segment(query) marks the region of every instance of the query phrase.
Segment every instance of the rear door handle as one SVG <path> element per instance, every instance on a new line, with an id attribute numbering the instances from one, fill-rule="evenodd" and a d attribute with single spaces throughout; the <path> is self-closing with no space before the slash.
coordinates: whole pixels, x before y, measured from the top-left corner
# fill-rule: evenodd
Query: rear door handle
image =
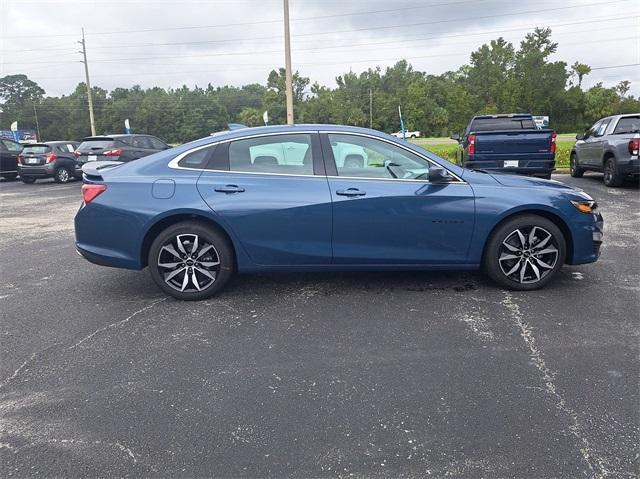
<path id="1" fill-rule="evenodd" d="M 226 185 L 224 186 L 215 187 L 215 189 L 213 189 L 217 192 L 230 193 L 240 193 L 245 191 L 245 189 L 236 185 Z"/>
<path id="2" fill-rule="evenodd" d="M 349 188 L 345 190 L 337 190 L 336 193 L 337 195 L 353 197 L 356 196 L 362 196 L 366 195 L 366 192 L 358 189 L 356 188 Z"/>

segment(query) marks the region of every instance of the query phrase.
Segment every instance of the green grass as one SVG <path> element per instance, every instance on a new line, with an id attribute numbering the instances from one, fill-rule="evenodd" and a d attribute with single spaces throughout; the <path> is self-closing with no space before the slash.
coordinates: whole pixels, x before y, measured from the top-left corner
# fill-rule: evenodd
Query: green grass
<path id="1" fill-rule="evenodd" d="M 458 144 L 454 141 L 447 138 L 422 138 L 411 141 L 412 142 L 441 157 L 456 163 L 456 152 L 458 148 Z M 569 157 L 571 149 L 575 141 L 575 134 L 563 134 L 558 136 L 556 155 L 556 167 L 561 168 L 569 167 Z"/>

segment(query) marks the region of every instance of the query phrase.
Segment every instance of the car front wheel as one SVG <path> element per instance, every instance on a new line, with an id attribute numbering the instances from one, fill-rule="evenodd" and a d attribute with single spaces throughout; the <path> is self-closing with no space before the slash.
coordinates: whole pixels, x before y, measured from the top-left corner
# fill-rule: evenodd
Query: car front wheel
<path id="1" fill-rule="evenodd" d="M 209 298 L 222 289 L 232 276 L 234 268 L 234 256 L 232 247 L 224 235 L 215 229 L 197 221 L 189 221 L 175 224 L 162 231 L 153 242 L 149 250 L 148 264 L 153 281 L 166 293 L 180 300 L 197 300 Z"/>
<path id="2" fill-rule="evenodd" d="M 489 238 L 483 260 L 483 266 L 486 273 L 497 283 L 506 288 L 516 290 L 532 290 L 542 288 L 552 279 L 565 262 L 566 250 L 566 243 L 563 235 L 559 228 L 550 220 L 536 215 L 524 215 L 510 219 L 496 229 Z"/>

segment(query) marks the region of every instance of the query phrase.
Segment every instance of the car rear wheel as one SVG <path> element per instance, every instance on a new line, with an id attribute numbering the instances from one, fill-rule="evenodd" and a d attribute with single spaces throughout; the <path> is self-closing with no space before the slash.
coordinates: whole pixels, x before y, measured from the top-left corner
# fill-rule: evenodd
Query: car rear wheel
<path id="1" fill-rule="evenodd" d="M 542 288 L 552 279 L 565 262 L 566 250 L 566 243 L 563 235 L 559 228 L 550 220 L 536 215 L 523 215 L 509 220 L 495 230 L 490 237 L 487 244 L 483 261 L 484 271 L 499 285 L 509 289 L 518 290 L 532 290 Z"/>
<path id="2" fill-rule="evenodd" d="M 623 182 L 623 177 L 618 174 L 615 158 L 611 157 L 606 160 L 604 168 L 604 184 L 609 187 L 616 187 L 620 186 Z"/>
<path id="3" fill-rule="evenodd" d="M 222 289 L 232 276 L 234 268 L 234 255 L 232 247 L 224 235 L 215 229 L 197 221 L 189 221 L 175 224 L 162 231 L 153 242 L 149 250 L 148 263 L 153 281 L 166 293 L 180 300 L 197 300 L 209 298 Z"/>
<path id="4" fill-rule="evenodd" d="M 584 170 L 578 166 L 578 159 L 576 154 L 572 152 L 570 159 L 570 175 L 575 178 L 579 178 L 583 176 L 584 172 Z"/>
<path id="5" fill-rule="evenodd" d="M 25 177 L 21 176 L 20 178 L 23 183 L 27 184 L 31 184 L 35 183 L 36 179 L 37 178 L 31 177 Z"/>
<path id="6" fill-rule="evenodd" d="M 57 183 L 67 183 L 71 180 L 72 176 L 72 174 L 70 170 L 66 167 L 60 167 L 55 171 L 54 176 L 54 181 Z"/>

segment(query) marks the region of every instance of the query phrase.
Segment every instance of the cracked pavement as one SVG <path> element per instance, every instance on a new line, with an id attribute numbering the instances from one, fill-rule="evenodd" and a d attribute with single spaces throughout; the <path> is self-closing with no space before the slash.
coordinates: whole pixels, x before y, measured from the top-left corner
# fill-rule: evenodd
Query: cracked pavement
<path id="1" fill-rule="evenodd" d="M 0 319 L 2 324 L 0 374 L 0 476 L 5 477 L 61 476 L 68 477 L 158 476 L 165 477 L 473 477 L 564 478 L 638 477 L 640 449 L 639 333 L 640 313 L 640 197 L 637 182 L 616 190 L 603 187 L 600 174 L 577 179 L 559 174 L 556 178 L 581 187 L 598 199 L 605 221 L 605 242 L 599 263 L 564 268 L 556 281 L 540 292 L 504 292 L 477 273 L 413 273 L 293 274 L 239 276 L 216 299 L 185 304 L 162 296 L 146 273 L 93 266 L 74 253 L 72 218 L 80 203 L 80 184 L 0 182 Z"/>

